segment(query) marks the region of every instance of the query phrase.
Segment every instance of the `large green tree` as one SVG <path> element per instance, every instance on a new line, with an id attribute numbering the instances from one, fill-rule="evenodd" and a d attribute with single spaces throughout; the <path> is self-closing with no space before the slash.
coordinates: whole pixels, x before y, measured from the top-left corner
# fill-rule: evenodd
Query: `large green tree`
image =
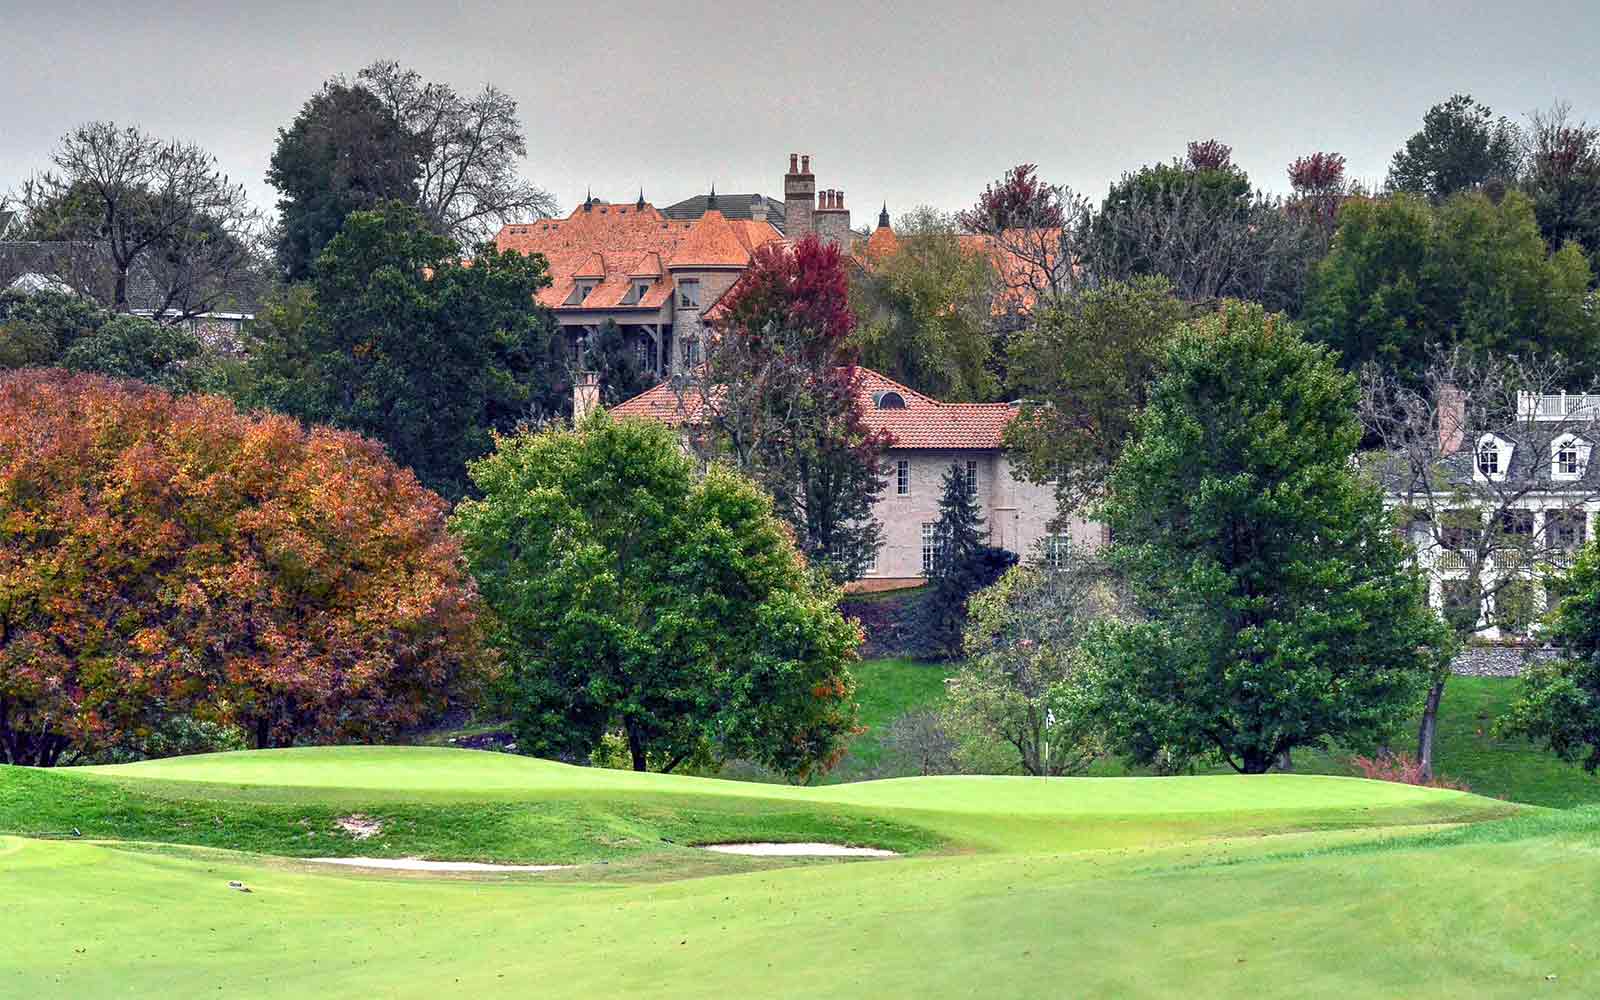
<path id="1" fill-rule="evenodd" d="M 895 253 L 869 258 L 867 266 L 852 272 L 851 303 L 858 317 L 857 330 L 863 363 L 919 391 L 946 401 L 986 401 L 995 398 L 993 310 L 999 286 L 988 254 L 963 245 L 952 224 L 913 220 Z M 931 221 L 931 211 L 916 213 Z"/>
<path id="2" fill-rule="evenodd" d="M 1392 158 L 1388 182 L 1390 189 L 1424 195 L 1437 201 L 1493 180 L 1510 183 L 1518 177 L 1522 155 L 1522 135 L 1514 123 L 1464 94 L 1458 94 L 1430 108 L 1423 117 L 1423 125 Z"/>
<path id="3" fill-rule="evenodd" d="M 413 207 L 392 203 L 377 211 L 353 213 L 316 263 L 309 302 L 291 296 L 274 303 L 254 367 L 250 401 L 361 432 L 384 442 L 398 461 L 414 469 L 425 484 L 453 500 L 467 491 L 466 462 L 490 451 L 494 432 L 511 432 L 521 420 L 559 411 L 566 403 L 566 374 L 557 325 L 533 297 L 549 280 L 543 257 L 483 249 L 465 263 L 455 242 L 435 233 Z"/>
<path id="4" fill-rule="evenodd" d="M 1239 772 L 1262 773 L 1295 748 L 1376 741 L 1414 711 L 1431 672 L 1444 627 L 1426 605 L 1422 581 L 1407 565 L 1407 549 L 1392 529 L 1379 492 L 1350 466 L 1360 436 L 1355 378 L 1339 372 L 1326 349 L 1303 342 L 1287 323 L 1256 306 L 1229 303 L 1216 315 L 1193 324 L 1172 342 L 1133 440 L 1115 467 L 1104 513 L 1116 539 L 1112 554 L 1146 620 L 1109 625 L 1093 640 L 1099 673 L 1094 701 L 1112 748 L 1141 763 L 1217 754 Z"/>
<path id="5" fill-rule="evenodd" d="M 334 79 L 308 100 L 289 127 L 280 131 L 267 176 L 268 183 L 278 190 L 279 229 L 278 264 L 289 281 L 308 279 L 321 251 L 340 231 L 350 212 L 373 209 L 389 200 L 413 204 L 418 200 L 422 145 L 378 95 L 370 90 Z"/>
<path id="6" fill-rule="evenodd" d="M 1007 370 L 1012 394 L 1024 400 L 1020 417 L 1007 427 L 1007 443 L 1020 458 L 1020 468 L 1031 481 L 1055 484 L 1061 509 L 1077 509 L 1098 498 L 1105 478 L 1126 441 L 1156 375 L 1165 343 L 1189 313 L 1189 308 L 1173 296 L 1170 284 L 1161 277 L 1140 277 L 1128 282 L 1113 281 L 1044 306 L 1029 326 L 1011 337 Z"/>
<path id="7" fill-rule="evenodd" d="M 1512 191 L 1497 203 L 1481 193 L 1460 194 L 1437 207 L 1409 194 L 1351 202 L 1342 209 L 1332 251 L 1315 272 L 1304 318 L 1309 336 L 1340 351 L 1342 363 L 1352 370 L 1371 360 L 1417 380 L 1435 350 L 1461 346 L 1476 352 L 1527 355 L 1559 353 L 1588 367 L 1600 342 L 1600 326 L 1589 304 L 1590 270 L 1581 250 L 1573 243 L 1549 252 L 1528 198 Z"/>
<path id="8" fill-rule="evenodd" d="M 501 439 L 494 454 L 474 464 L 471 475 L 484 498 L 462 502 L 452 522 L 497 621 L 494 639 L 507 662 L 503 698 L 523 749 L 540 754 L 586 758 L 609 730 L 625 733 L 634 769 L 670 770 L 693 756 L 745 757 L 799 779 L 836 761 L 856 723 L 850 670 L 861 635 L 836 609 L 837 593 L 810 574 L 767 497 L 749 479 L 719 464 L 700 476 L 670 429 L 651 421 L 612 420 L 602 410 L 574 430 L 556 429 Z"/>

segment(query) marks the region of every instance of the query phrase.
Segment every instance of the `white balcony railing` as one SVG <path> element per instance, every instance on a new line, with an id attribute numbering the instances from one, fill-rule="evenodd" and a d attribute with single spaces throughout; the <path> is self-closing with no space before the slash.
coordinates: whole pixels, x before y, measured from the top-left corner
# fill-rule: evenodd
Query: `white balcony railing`
<path id="1" fill-rule="evenodd" d="M 1538 421 L 1582 420 L 1600 420 L 1600 395 L 1592 394 L 1566 393 L 1538 395 L 1530 393 L 1518 393 L 1518 407 L 1527 419 Z"/>

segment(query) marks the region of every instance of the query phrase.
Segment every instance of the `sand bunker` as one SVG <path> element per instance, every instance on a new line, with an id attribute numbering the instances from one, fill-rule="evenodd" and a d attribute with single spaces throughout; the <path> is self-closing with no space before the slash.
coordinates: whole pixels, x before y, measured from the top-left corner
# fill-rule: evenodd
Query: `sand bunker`
<path id="1" fill-rule="evenodd" d="M 474 862 L 432 861 L 411 858 L 393 859 L 353 857 L 349 858 L 307 858 L 302 860 L 315 863 L 340 865 L 360 868 L 428 872 L 537 872 L 557 870 L 572 867 L 568 865 L 504 865 Z"/>
<path id="2" fill-rule="evenodd" d="M 897 853 L 889 850 L 861 847 L 852 847 L 816 842 L 795 843 L 741 843 L 700 845 L 703 849 L 719 853 L 762 856 L 807 856 L 896 857 Z"/>

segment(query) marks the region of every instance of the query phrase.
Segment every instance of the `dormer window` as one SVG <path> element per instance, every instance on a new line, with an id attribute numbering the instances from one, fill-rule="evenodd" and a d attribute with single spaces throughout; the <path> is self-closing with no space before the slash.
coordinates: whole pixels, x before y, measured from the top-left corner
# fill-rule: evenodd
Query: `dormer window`
<path id="1" fill-rule="evenodd" d="M 1499 455 L 1498 450 L 1491 441 L 1480 447 L 1478 454 L 1478 467 L 1480 474 L 1489 477 L 1496 477 L 1500 474 Z"/>
<path id="2" fill-rule="evenodd" d="M 649 292 L 654 281 L 647 279 L 635 279 L 630 285 L 629 291 L 622 304 L 629 305 L 639 304 Z"/>
<path id="3" fill-rule="evenodd" d="M 1573 434 L 1559 436 L 1551 445 L 1552 460 L 1551 471 L 1552 480 L 1574 481 L 1581 478 L 1585 473 L 1591 447 L 1589 442 Z"/>
<path id="4" fill-rule="evenodd" d="M 879 409 L 906 409 L 906 404 L 904 398 L 900 393 L 892 390 L 886 390 L 874 394 L 875 405 Z"/>
<path id="5" fill-rule="evenodd" d="M 1478 440 L 1475 453 L 1474 478 L 1479 481 L 1488 481 L 1499 482 L 1504 480 L 1510 466 L 1513 448 L 1511 443 L 1493 434 L 1485 434 Z"/>
<path id="6" fill-rule="evenodd" d="M 581 305 L 600 283 L 596 280 L 586 279 L 579 279 L 575 283 L 572 291 L 564 305 Z"/>

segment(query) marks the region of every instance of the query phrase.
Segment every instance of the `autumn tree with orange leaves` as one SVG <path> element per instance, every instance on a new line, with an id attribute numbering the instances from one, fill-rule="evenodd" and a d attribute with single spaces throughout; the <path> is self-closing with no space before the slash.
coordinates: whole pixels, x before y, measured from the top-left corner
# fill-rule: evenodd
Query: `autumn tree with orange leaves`
<path id="1" fill-rule="evenodd" d="M 116 741 L 133 739 L 179 714 L 240 726 L 258 747 L 379 739 L 425 720 L 469 693 L 490 666 L 482 639 L 476 590 L 445 524 L 446 504 L 386 457 L 381 445 L 353 434 L 303 426 L 286 417 L 241 414 L 227 400 L 204 396 L 176 397 L 136 383 L 55 371 L 23 370 L 0 374 L 0 761 L 51 766 Z"/>

